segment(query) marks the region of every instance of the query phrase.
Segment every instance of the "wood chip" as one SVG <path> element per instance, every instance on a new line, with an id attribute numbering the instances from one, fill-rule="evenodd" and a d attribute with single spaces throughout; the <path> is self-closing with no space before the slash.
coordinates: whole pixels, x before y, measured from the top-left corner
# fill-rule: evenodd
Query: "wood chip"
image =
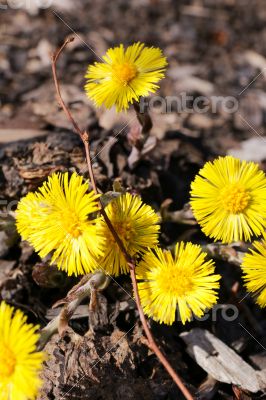
<path id="1" fill-rule="evenodd" d="M 22 140 L 27 140 L 35 137 L 39 137 L 47 135 L 49 133 L 48 131 L 33 129 L 0 129 L 0 143 L 7 143 Z"/>
<path id="2" fill-rule="evenodd" d="M 233 350 L 215 336 L 206 330 L 197 328 L 187 332 L 183 332 L 180 336 L 185 342 L 187 345 L 187 351 L 204 370 L 215 379 L 221 382 L 238 386 L 244 390 L 247 390 L 253 393 L 266 389 L 266 371 L 257 371 L 254 369 L 247 363 Z"/>

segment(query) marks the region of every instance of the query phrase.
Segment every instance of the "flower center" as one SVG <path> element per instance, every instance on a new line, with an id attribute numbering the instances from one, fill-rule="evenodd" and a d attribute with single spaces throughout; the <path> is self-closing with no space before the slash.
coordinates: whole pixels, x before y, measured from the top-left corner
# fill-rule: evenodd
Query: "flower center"
<path id="1" fill-rule="evenodd" d="M 113 66 L 113 76 L 123 83 L 125 85 L 127 85 L 132 79 L 136 77 L 137 73 L 137 69 L 134 64 L 132 64 L 127 62 L 123 64 L 118 64 Z"/>
<path id="2" fill-rule="evenodd" d="M 9 378 L 13 373 L 15 369 L 16 363 L 16 359 L 13 353 L 8 347 L 1 343 L 0 348 L 0 381 L 4 380 L 5 378 Z"/>
<path id="3" fill-rule="evenodd" d="M 180 297 L 184 296 L 190 292 L 192 291 L 194 286 L 190 275 L 188 277 L 186 272 L 181 270 L 174 265 L 175 266 L 169 267 L 169 268 L 168 272 L 166 277 L 164 272 L 163 271 L 163 275 L 160 280 L 161 280 L 161 287 L 162 291 L 169 295 Z"/>
<path id="4" fill-rule="evenodd" d="M 75 213 L 75 212 L 68 211 L 64 211 L 61 216 L 62 220 L 63 227 L 69 235 L 73 237 L 74 238 L 76 238 L 80 236 L 82 232 L 81 228 L 81 224 L 79 219 Z"/>
<path id="5" fill-rule="evenodd" d="M 227 186 L 221 190 L 220 195 L 221 200 L 225 210 L 235 214 L 240 213 L 247 207 L 249 202 L 251 198 L 250 194 L 240 185 L 236 183 L 234 183 Z"/>
<path id="6" fill-rule="evenodd" d="M 127 248 L 128 246 L 132 240 L 132 236 L 134 233 L 134 231 L 130 222 L 126 221 L 121 221 L 123 222 L 116 220 L 118 221 L 112 221 L 112 223 L 119 237 Z M 108 235 L 107 240 L 109 242 L 116 243 L 112 234 L 108 230 L 107 237 Z"/>

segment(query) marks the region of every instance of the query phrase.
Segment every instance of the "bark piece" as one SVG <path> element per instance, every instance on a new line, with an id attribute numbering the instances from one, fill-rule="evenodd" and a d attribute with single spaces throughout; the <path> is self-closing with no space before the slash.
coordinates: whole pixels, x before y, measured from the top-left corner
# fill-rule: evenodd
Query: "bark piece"
<path id="1" fill-rule="evenodd" d="M 257 371 L 247 363 L 234 351 L 207 330 L 196 328 L 188 332 L 184 332 L 180 335 L 187 345 L 187 351 L 206 372 L 218 381 L 239 386 L 242 390 L 247 390 L 253 393 L 266 389 L 266 376 L 265 371 Z M 261 376 L 263 372 L 264 377 Z"/>

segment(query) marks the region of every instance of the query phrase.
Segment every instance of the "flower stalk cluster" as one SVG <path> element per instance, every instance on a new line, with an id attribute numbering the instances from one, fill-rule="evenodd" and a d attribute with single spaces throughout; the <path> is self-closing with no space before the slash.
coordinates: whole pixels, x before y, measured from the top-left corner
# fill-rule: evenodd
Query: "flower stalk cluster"
<path id="1" fill-rule="evenodd" d="M 84 145 L 90 181 L 86 182 L 76 172 L 71 175 L 67 172 L 54 174 L 34 193 L 30 193 L 21 200 L 16 211 L 17 227 L 23 239 L 28 240 L 41 257 L 50 257 L 50 263 L 72 275 L 83 275 L 80 283 L 69 292 L 67 297 L 54 305 L 64 305 L 60 314 L 42 332 L 41 347 L 56 328 L 62 335 L 73 313 L 82 300 L 90 294 L 90 306 L 92 311 L 96 303 L 97 292 L 104 289 L 109 281 L 109 276 L 117 276 L 124 273 L 130 273 L 137 309 L 149 346 L 188 400 L 193 397 L 158 346 L 153 337 L 146 316 L 160 323 L 171 325 L 176 321 L 178 312 L 183 325 L 194 317 L 200 317 L 217 303 L 221 276 L 215 272 L 215 262 L 208 256 L 220 257 L 241 265 L 247 289 L 257 295 L 257 301 L 260 306 L 266 306 L 266 242 L 255 242 L 253 250 L 242 259 L 240 253 L 232 253 L 230 246 L 237 241 L 250 241 L 252 237 L 263 235 L 266 227 L 266 177 L 257 164 L 239 160 L 231 156 L 221 157 L 206 163 L 196 176 L 191 185 L 191 211 L 170 213 L 166 204 L 162 207 L 163 218 L 193 225 L 198 223 L 203 233 L 221 244 L 206 246 L 206 252 L 197 244 L 180 242 L 174 245 L 173 251 L 159 247 L 160 219 L 151 206 L 144 204 L 140 197 L 124 191 L 105 204 L 98 191 L 91 160 L 89 132 L 81 130 L 62 98 L 56 70 L 57 60 L 67 44 L 74 39 L 68 39 L 52 57 L 52 70 L 58 101 Z M 122 45 L 108 50 L 102 61 L 88 67 L 85 90 L 89 98 L 98 106 L 115 107 L 119 113 L 133 105 L 142 130 L 139 140 L 135 144 L 140 152 L 153 125 L 148 112 L 140 113 L 140 98 L 158 90 L 158 83 L 164 76 L 167 61 L 160 49 L 136 43 L 126 49 Z M 0 355 L 0 386 L 3 374 Z M 12 356 L 7 355 L 12 370 Z"/>
<path id="2" fill-rule="evenodd" d="M 135 262 L 127 251 L 121 239 L 112 224 L 100 200 L 99 201 L 100 209 L 101 213 L 121 252 L 124 256 L 129 269 L 133 287 L 133 290 L 141 322 L 148 340 L 148 344 L 151 349 L 157 356 L 160 361 L 174 381 L 180 389 L 187 400 L 191 400 L 194 398 L 185 386 L 166 358 L 160 350 L 154 339 L 149 327 L 142 308 L 139 295 L 135 267 Z M 84 145 L 88 169 L 93 189 L 95 194 L 98 192 L 95 180 L 91 161 L 89 141 L 89 136 L 87 132 L 83 132 L 78 126 L 67 107 L 66 107 L 61 95 L 56 72 L 56 63 L 60 54 L 68 43 L 74 39 L 66 40 L 63 45 L 55 54 L 52 58 L 52 65 L 53 73 L 58 99 L 68 118 L 72 123 L 74 129 L 79 135 L 82 140 Z"/>

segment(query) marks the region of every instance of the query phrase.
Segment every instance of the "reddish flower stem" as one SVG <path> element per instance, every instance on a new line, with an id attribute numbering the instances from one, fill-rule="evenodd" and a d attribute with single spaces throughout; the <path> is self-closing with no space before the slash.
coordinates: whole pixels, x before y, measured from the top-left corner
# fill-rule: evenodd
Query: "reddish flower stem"
<path id="1" fill-rule="evenodd" d="M 104 207 L 99 200 L 100 211 L 115 240 L 116 241 L 128 264 L 136 303 L 140 318 L 148 343 L 149 348 L 155 353 L 161 363 L 167 371 L 181 391 L 187 400 L 193 400 L 193 397 L 189 391 L 185 386 L 164 355 L 160 350 L 154 339 L 148 324 L 141 305 L 137 283 L 135 270 L 136 266 L 134 261 L 127 251 L 122 241 L 118 235 L 106 213 Z M 68 119 L 72 124 L 75 131 L 80 137 L 83 142 L 85 150 L 88 169 L 89 174 L 93 190 L 97 194 L 98 192 L 94 174 L 91 161 L 89 138 L 88 132 L 81 130 L 72 115 L 62 98 L 56 71 L 56 64 L 60 55 L 68 43 L 72 42 L 75 38 L 69 38 L 64 43 L 52 56 L 52 67 L 53 75 L 58 101 L 65 113 Z"/>

